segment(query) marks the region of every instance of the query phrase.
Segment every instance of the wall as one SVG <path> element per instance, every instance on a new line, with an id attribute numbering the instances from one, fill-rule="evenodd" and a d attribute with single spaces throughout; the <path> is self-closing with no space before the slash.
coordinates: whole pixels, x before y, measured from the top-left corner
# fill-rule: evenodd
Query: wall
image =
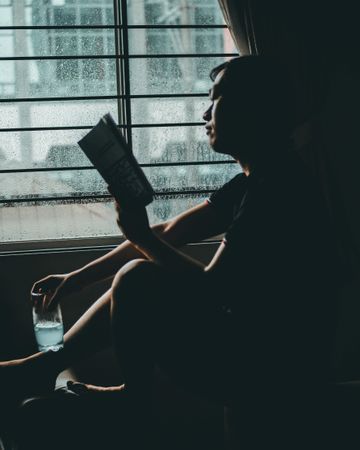
<path id="1" fill-rule="evenodd" d="M 37 280 L 49 274 L 69 272 L 104 254 L 108 249 L 101 248 L 83 250 L 65 249 L 58 251 L 28 252 L 6 256 L 0 256 L 0 271 L 1 275 L 0 294 L 0 360 L 25 356 L 36 350 L 35 340 L 33 332 L 29 294 L 32 284 Z M 158 374 L 155 380 L 155 424 L 159 429 L 160 448 L 171 448 L 175 450 L 206 448 L 208 450 L 218 450 L 222 448 L 223 436 L 223 407 L 193 396 L 175 386 L 166 378 Z M 110 348 L 73 367 L 76 376 L 82 381 L 107 385 L 118 384 L 120 379 L 119 370 L 112 352 Z M 65 326 L 66 330 L 107 287 L 109 283 L 100 283 L 85 290 L 81 294 L 64 299 L 62 306 Z M 186 252 L 196 258 L 205 262 L 210 259 L 217 246 L 213 244 L 187 245 Z"/>
<path id="2" fill-rule="evenodd" d="M 342 205 L 343 226 L 340 230 L 342 240 L 348 243 L 348 252 L 354 275 L 353 279 L 345 286 L 340 299 L 339 320 L 339 325 L 337 341 L 337 361 L 338 377 L 342 379 L 360 379 L 360 269 L 359 265 L 360 245 L 360 179 L 359 175 L 360 159 L 360 143 L 359 130 L 360 118 L 359 114 L 360 94 L 359 75 L 360 71 L 355 62 L 350 58 L 349 62 L 340 66 L 332 72 L 329 94 L 323 118 L 323 123 L 327 156 L 332 168 L 337 190 L 337 195 Z"/>

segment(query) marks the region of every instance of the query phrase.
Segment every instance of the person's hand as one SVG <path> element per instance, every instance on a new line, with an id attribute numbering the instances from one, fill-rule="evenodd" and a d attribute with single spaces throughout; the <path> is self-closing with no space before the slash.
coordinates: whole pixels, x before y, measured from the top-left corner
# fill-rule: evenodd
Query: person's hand
<path id="1" fill-rule="evenodd" d="M 139 207 L 132 209 L 126 209 L 122 208 L 120 204 L 115 200 L 115 208 L 117 213 L 117 217 L 116 221 L 120 229 L 126 238 L 127 239 L 134 244 L 140 245 L 145 242 L 151 236 L 152 232 L 149 224 L 147 212 L 145 207 Z"/>
<path id="2" fill-rule="evenodd" d="M 31 293 L 37 293 L 42 301 L 42 307 L 45 309 L 52 309 L 66 296 L 81 289 L 71 274 L 58 274 L 56 275 L 50 275 L 34 283 L 32 288 Z M 35 296 L 32 296 L 33 306 L 39 306 L 38 301 Z"/>
<path id="3" fill-rule="evenodd" d="M 152 235 L 152 231 L 149 224 L 147 212 L 145 207 L 139 206 L 131 208 L 123 208 L 112 191 L 111 186 L 107 186 L 109 193 L 114 197 L 117 216 L 116 221 L 125 238 L 134 244 L 140 245 L 147 240 L 146 239 Z"/>

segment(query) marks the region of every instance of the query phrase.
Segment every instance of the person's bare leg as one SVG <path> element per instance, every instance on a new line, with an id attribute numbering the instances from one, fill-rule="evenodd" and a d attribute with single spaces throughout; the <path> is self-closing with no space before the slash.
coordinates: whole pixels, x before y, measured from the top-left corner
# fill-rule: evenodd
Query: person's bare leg
<path id="1" fill-rule="evenodd" d="M 120 395 L 124 392 L 125 388 L 125 384 L 118 385 L 114 386 L 105 386 L 107 387 L 86 383 L 69 381 L 67 385 L 70 390 L 78 394 L 83 395 L 88 395 L 86 394 L 103 396 L 112 395 L 110 396 L 116 395 Z"/>
<path id="2" fill-rule="evenodd" d="M 47 391 L 53 388 L 58 373 L 70 366 L 75 362 L 87 357 L 111 344 L 110 313 L 111 288 L 93 304 L 70 329 L 64 336 L 64 340 L 65 344 L 63 349 L 57 352 L 36 353 L 25 358 L 0 363 L 0 378 L 3 392 L 11 393 L 12 387 L 16 388 L 17 392 L 19 396 L 40 391 Z"/>
<path id="3" fill-rule="evenodd" d="M 126 423 L 124 437 L 126 444 L 125 449 L 138 450 L 151 447 L 152 396 L 154 359 L 153 358 L 154 337 L 156 333 L 154 317 L 158 317 L 157 310 L 157 296 L 163 295 L 161 287 L 166 273 L 162 268 L 154 263 L 143 260 L 133 260 L 121 268 L 115 277 L 113 284 L 111 308 L 111 322 L 114 348 L 121 367 L 125 382 L 124 397 L 126 408 Z"/>

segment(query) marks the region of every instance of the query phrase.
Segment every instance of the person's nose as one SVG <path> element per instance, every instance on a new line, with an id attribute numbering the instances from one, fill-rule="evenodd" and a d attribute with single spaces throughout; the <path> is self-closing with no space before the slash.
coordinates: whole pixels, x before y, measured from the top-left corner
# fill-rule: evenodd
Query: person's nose
<path id="1" fill-rule="evenodd" d="M 209 120 L 210 122 L 211 116 L 212 105 L 210 105 L 208 109 L 204 112 L 203 117 L 204 121 L 208 122 Z"/>

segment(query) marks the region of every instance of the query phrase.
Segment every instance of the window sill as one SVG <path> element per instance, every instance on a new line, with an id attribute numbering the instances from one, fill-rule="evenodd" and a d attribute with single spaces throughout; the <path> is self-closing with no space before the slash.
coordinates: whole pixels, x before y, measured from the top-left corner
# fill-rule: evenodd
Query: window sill
<path id="1" fill-rule="evenodd" d="M 85 251 L 91 249 L 110 249 L 122 243 L 125 239 L 121 236 L 110 236 L 106 237 L 80 238 L 33 241 L 23 241 L 4 243 L 0 245 L 0 256 L 29 253 L 54 253 L 72 251 Z"/>
<path id="2" fill-rule="evenodd" d="M 79 238 L 52 240 L 30 241 L 24 241 L 4 243 L 0 244 L 0 256 L 6 256 L 26 254 L 53 253 L 60 253 L 78 251 L 89 251 L 100 250 L 98 251 L 110 250 L 125 241 L 122 235 L 117 236 L 100 237 L 88 238 Z M 202 242 L 188 244 L 188 246 L 193 246 L 215 244 L 220 242 L 222 236 L 219 235 Z"/>

